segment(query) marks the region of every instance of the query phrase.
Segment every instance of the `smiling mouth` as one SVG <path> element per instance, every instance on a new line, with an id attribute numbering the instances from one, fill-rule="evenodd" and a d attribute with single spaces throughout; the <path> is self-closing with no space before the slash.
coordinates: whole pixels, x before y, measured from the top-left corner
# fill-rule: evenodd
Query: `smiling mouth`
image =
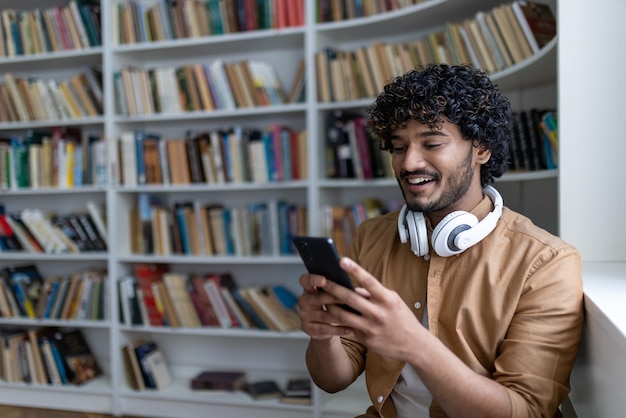
<path id="1" fill-rule="evenodd" d="M 417 178 L 407 178 L 406 180 L 409 184 L 414 185 L 422 185 L 434 181 L 434 178 L 430 177 L 419 177 Z"/>

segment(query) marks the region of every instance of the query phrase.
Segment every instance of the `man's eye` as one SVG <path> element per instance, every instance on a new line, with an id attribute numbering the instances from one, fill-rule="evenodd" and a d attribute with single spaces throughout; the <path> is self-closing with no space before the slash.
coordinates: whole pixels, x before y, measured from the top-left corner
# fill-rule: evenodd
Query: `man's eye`
<path id="1" fill-rule="evenodd" d="M 391 150 L 393 154 L 400 154 L 406 151 L 407 149 L 407 147 L 403 145 L 401 146 L 392 146 L 392 150 Z"/>
<path id="2" fill-rule="evenodd" d="M 439 143 L 429 143 L 424 145 L 424 148 L 429 149 L 433 149 L 437 148 L 443 144 Z"/>

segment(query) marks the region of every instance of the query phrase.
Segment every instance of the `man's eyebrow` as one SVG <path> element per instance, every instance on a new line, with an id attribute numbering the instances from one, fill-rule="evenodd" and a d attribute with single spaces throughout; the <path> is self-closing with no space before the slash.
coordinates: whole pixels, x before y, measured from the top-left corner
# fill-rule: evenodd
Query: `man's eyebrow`
<path id="1" fill-rule="evenodd" d="M 417 137 L 420 138 L 427 138 L 435 136 L 447 137 L 450 136 L 446 133 L 440 130 L 428 130 L 430 131 L 425 131 L 418 133 Z M 400 136 L 396 134 L 391 134 L 389 138 L 389 140 L 401 140 Z"/>

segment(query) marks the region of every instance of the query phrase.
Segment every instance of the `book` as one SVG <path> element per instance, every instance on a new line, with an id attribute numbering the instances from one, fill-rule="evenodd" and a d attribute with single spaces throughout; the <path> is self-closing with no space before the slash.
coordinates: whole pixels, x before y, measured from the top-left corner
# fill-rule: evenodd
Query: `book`
<path id="1" fill-rule="evenodd" d="M 2 270 L 2 275 L 7 282 L 9 288 L 13 293 L 23 315 L 29 318 L 37 318 L 36 309 L 42 292 L 44 280 L 37 267 L 33 264 L 19 266 L 8 266 Z"/>
<path id="2" fill-rule="evenodd" d="M 102 371 L 95 356 L 89 346 L 81 330 L 72 330 L 70 331 L 58 332 L 54 334 L 56 344 L 60 354 L 65 364 L 68 381 L 73 384 L 81 385 L 101 375 Z"/>
<path id="3" fill-rule="evenodd" d="M 122 347 L 122 355 L 124 363 L 126 376 L 128 384 L 132 389 L 142 391 L 140 390 L 145 390 L 145 384 L 138 360 L 134 350 L 134 343 L 126 344 Z"/>
<path id="4" fill-rule="evenodd" d="M 280 399 L 281 402 L 292 404 L 312 404 L 312 399 L 311 380 L 307 377 L 303 378 L 295 378 L 289 379 L 285 387 L 285 389 Z"/>
<path id="5" fill-rule="evenodd" d="M 158 264 L 138 263 L 134 265 L 134 276 L 137 282 L 138 287 L 141 291 L 141 295 L 145 304 L 148 321 L 150 326 L 162 326 L 165 324 L 164 313 L 158 306 L 154 291 L 154 283 L 161 280 L 163 276 L 170 268 L 164 264 Z"/>
<path id="6" fill-rule="evenodd" d="M 247 374 L 243 371 L 212 371 L 202 371 L 190 380 L 190 386 L 192 390 L 214 390 L 237 391 L 243 389 L 247 382 Z"/>
<path id="7" fill-rule="evenodd" d="M 533 52 L 536 53 L 557 35 L 556 20 L 549 5 L 536 2 L 522 0 L 520 1 L 514 1 L 511 5 L 516 18 Z"/>
<path id="8" fill-rule="evenodd" d="M 142 342 L 133 347 L 141 372 L 144 382 L 145 388 L 150 389 L 157 389 L 157 384 L 155 378 L 153 374 L 150 366 L 146 359 L 148 355 L 158 350 L 159 350 L 158 345 L 153 341 L 145 341 L 147 342 Z"/>
<path id="9" fill-rule="evenodd" d="M 272 380 L 261 380 L 259 381 L 251 382 L 246 385 L 245 390 L 253 399 L 258 400 L 273 399 L 277 399 L 282 397 L 283 393 L 276 381 Z"/>
<path id="10" fill-rule="evenodd" d="M 168 366 L 161 350 L 157 346 L 157 348 L 145 353 L 143 359 L 143 360 L 153 379 L 157 390 L 162 390 L 173 384 L 173 377 Z"/>

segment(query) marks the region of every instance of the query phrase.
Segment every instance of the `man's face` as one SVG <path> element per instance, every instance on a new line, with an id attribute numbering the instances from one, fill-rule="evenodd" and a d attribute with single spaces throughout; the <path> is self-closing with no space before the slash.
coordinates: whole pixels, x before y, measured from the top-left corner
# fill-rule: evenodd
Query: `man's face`
<path id="1" fill-rule="evenodd" d="M 431 220 L 436 222 L 447 214 L 455 210 L 470 210 L 482 199 L 482 189 L 480 185 L 480 165 L 488 161 L 491 152 L 472 146 L 472 142 L 462 137 L 459 127 L 444 118 L 441 129 L 431 129 L 426 125 L 414 120 L 407 121 L 406 127 L 397 128 L 392 134 L 391 141 L 393 147 L 392 162 L 395 174 L 409 209 L 431 215 Z"/>

